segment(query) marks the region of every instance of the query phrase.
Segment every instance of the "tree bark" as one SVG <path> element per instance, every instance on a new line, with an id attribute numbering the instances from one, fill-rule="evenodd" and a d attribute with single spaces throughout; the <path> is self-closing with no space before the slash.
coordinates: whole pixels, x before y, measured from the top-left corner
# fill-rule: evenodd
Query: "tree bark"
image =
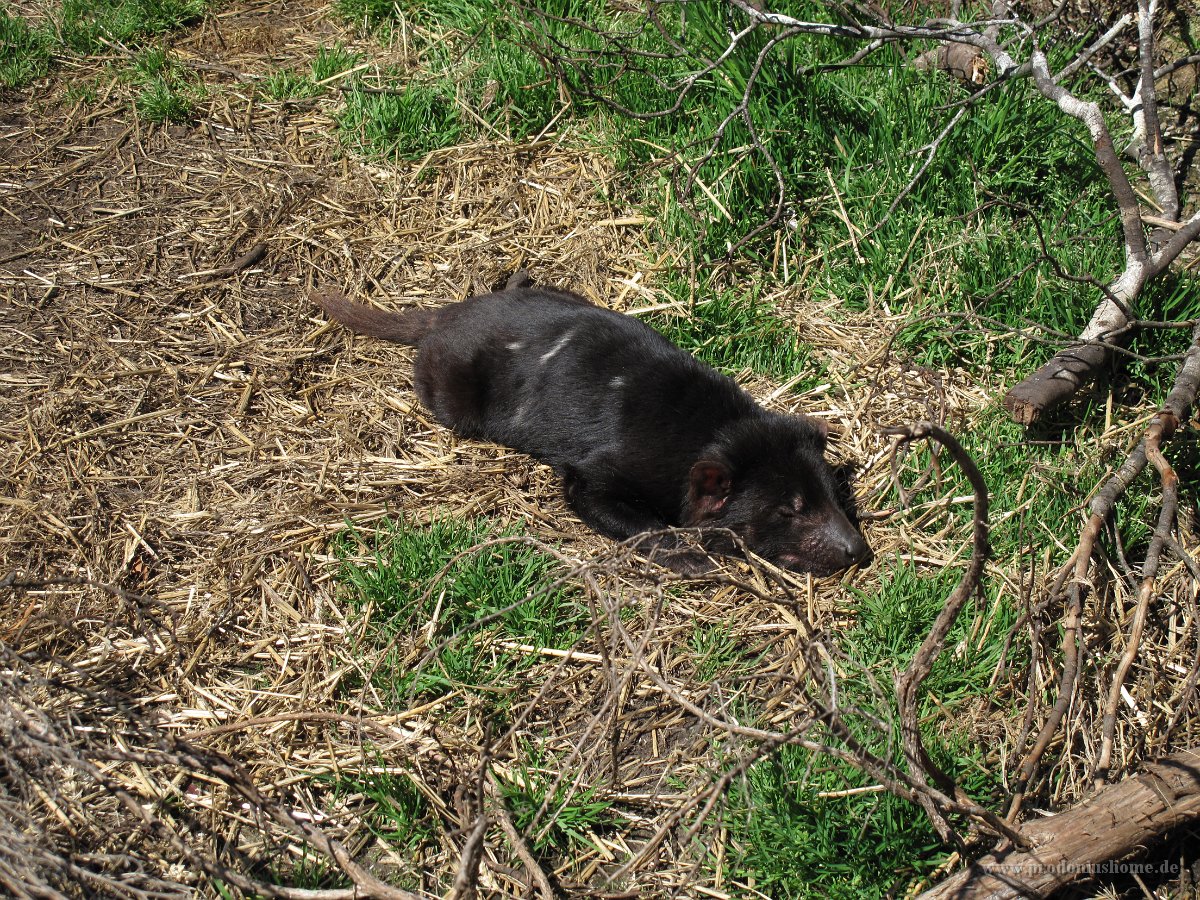
<path id="1" fill-rule="evenodd" d="M 1042 897 L 1078 878 L 1104 873 L 1106 862 L 1123 859 L 1172 828 L 1200 818 L 1200 746 L 1148 764 L 1144 773 L 1103 789 L 1078 806 L 1057 815 L 1024 823 L 1020 831 L 1033 844 L 1033 850 L 1021 851 L 1010 849 L 989 855 L 921 895 L 920 900 L 967 900 Z"/>
<path id="2" fill-rule="evenodd" d="M 1017 423 L 1027 426 L 1038 420 L 1043 413 L 1072 397 L 1109 363 L 1110 349 L 1100 343 L 1066 348 L 1060 351 L 1049 361 L 1012 388 L 1003 398 L 1003 405 Z"/>

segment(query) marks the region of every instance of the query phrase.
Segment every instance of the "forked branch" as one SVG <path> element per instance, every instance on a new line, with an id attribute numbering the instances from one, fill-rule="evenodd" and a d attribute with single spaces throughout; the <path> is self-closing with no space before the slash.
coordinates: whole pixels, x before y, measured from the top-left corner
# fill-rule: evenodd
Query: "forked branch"
<path id="1" fill-rule="evenodd" d="M 1063 664 L 1056 701 L 1019 768 L 1007 818 L 1014 822 L 1043 755 L 1053 739 L 1075 695 L 1079 666 L 1079 642 L 1082 617 L 1096 545 L 1103 528 L 1121 498 L 1145 468 L 1148 461 L 1153 461 L 1160 475 L 1164 493 L 1163 505 L 1143 570 L 1143 580 L 1126 647 L 1112 682 L 1103 731 L 1101 760 L 1096 775 L 1098 783 L 1106 780 L 1115 726 L 1116 703 L 1130 667 L 1136 659 L 1142 628 L 1163 548 L 1175 545 L 1170 533 L 1175 521 L 1177 482 L 1174 471 L 1161 453 L 1161 441 L 1169 439 L 1195 402 L 1200 385 L 1200 327 L 1195 328 L 1190 348 L 1181 364 L 1173 387 L 1140 443 L 1109 478 L 1091 501 L 1089 515 L 1073 554 L 1060 571 L 1051 590 L 1051 599 L 1066 599 L 1063 621 Z"/>

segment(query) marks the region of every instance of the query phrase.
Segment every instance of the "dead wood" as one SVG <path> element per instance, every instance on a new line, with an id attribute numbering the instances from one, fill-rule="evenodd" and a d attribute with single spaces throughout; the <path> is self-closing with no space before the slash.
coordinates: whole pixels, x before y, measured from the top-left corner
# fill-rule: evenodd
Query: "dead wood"
<path id="1" fill-rule="evenodd" d="M 1161 453 L 1161 442 L 1171 437 L 1194 403 L 1200 388 L 1200 326 L 1194 330 L 1192 343 L 1179 368 L 1174 385 L 1140 442 L 1098 491 L 1090 503 L 1089 515 L 1072 556 L 1060 570 L 1050 590 L 1050 598 L 1064 598 L 1066 602 L 1062 625 L 1063 664 L 1056 699 L 1044 723 L 1018 769 L 1008 814 L 1009 821 L 1015 820 L 1027 790 L 1042 757 L 1059 728 L 1069 706 L 1076 700 L 1082 616 L 1097 542 L 1116 505 L 1151 460 L 1156 465 L 1163 488 L 1163 501 L 1144 569 L 1133 621 L 1111 686 L 1102 729 L 1102 748 L 1094 776 L 1102 782 L 1108 775 L 1118 699 L 1126 675 L 1137 656 L 1147 608 L 1150 601 L 1163 548 L 1172 544 L 1170 533 L 1176 521 L 1177 477 Z"/>
<path id="2" fill-rule="evenodd" d="M 1200 819 L 1200 748 L 1193 748 L 1147 764 L 1144 773 L 1107 787 L 1082 804 L 1057 815 L 1028 822 L 1019 829 L 1034 849 L 1001 851 L 974 862 L 963 871 L 921 895 L 922 900 L 970 900 L 1042 897 L 1076 880 L 1101 872 L 1103 864 L 1138 853 L 1168 830 Z"/>
<path id="3" fill-rule="evenodd" d="M 248 250 L 232 262 L 203 276 L 205 281 L 214 281 L 237 273 L 259 262 L 267 254 L 267 245 L 261 241 L 256 243 Z"/>
<path id="4" fill-rule="evenodd" d="M 1016 421 L 1030 426 L 1047 412 L 1070 398 L 1106 368 L 1111 358 L 1111 347 L 1103 342 L 1067 348 L 1060 351 L 1049 361 L 1008 390 L 1003 399 L 1004 406 Z M 1120 322 L 1118 328 L 1126 323 Z"/>
<path id="5" fill-rule="evenodd" d="M 1112 348 L 1122 346 L 1131 338 L 1130 328 L 1139 296 L 1148 281 L 1162 274 L 1196 235 L 1200 214 L 1196 214 L 1160 247 L 1157 241 L 1147 243 L 1145 218 L 1138 197 L 1125 173 L 1098 104 L 1079 100 L 1063 86 L 1062 72 L 1052 76 L 1041 53 L 1033 53 L 1033 78 L 1042 94 L 1059 105 L 1063 112 L 1088 126 L 1097 163 L 1107 179 L 1119 211 L 1125 255 L 1124 268 L 1104 290 L 1078 345 L 1066 347 L 1007 392 L 1003 404 L 1017 422 L 1029 425 L 1072 396 L 1104 371 L 1112 357 Z M 1159 10 L 1159 0 L 1138 0 L 1138 55 L 1140 75 L 1132 93 L 1125 97 L 1112 78 L 1105 78 L 1121 99 L 1132 120 L 1134 138 L 1125 152 L 1137 159 L 1146 176 L 1162 218 L 1171 223 L 1179 223 L 1180 205 L 1172 166 L 1161 131 L 1155 85 L 1155 18 Z"/>
<path id="6" fill-rule="evenodd" d="M 925 421 L 908 428 L 887 430 L 902 443 L 928 437 L 943 446 L 966 474 L 971 485 L 974 500 L 971 561 L 907 668 L 894 679 L 900 713 L 902 741 L 910 772 L 925 785 L 932 779 L 948 796 L 966 797 L 950 777 L 936 766 L 926 751 L 921 737 L 919 699 L 921 686 L 943 649 L 947 637 L 965 604 L 979 589 L 988 551 L 988 490 L 982 475 L 974 461 L 954 436 L 938 425 Z M 919 793 L 918 801 L 944 840 L 951 838 L 951 828 L 929 793 Z M 1003 823 L 990 814 L 986 818 L 1001 833 L 1011 833 Z"/>
<path id="7" fill-rule="evenodd" d="M 934 49 L 925 52 L 916 57 L 911 64 L 919 71 L 941 71 L 968 85 L 977 88 L 987 83 L 990 73 L 990 66 L 986 55 L 980 48 L 955 42 L 947 42 Z"/>

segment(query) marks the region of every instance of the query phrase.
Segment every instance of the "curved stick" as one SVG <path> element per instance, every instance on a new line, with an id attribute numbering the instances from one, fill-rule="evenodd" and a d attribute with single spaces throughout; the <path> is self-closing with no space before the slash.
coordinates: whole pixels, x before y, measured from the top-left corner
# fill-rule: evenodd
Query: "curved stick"
<path id="1" fill-rule="evenodd" d="M 896 678 L 896 691 L 899 704 L 902 740 L 909 768 L 914 777 L 927 784 L 930 778 L 949 796 L 962 796 L 963 792 L 946 773 L 942 772 L 930 759 L 922 743 L 918 705 L 919 689 L 942 650 L 950 630 L 967 600 L 979 589 L 988 551 L 988 491 L 983 477 L 974 461 L 953 435 L 933 422 L 924 421 L 907 428 L 885 429 L 884 433 L 895 435 L 904 443 L 921 438 L 931 438 L 945 447 L 967 476 L 974 491 L 973 537 L 972 554 L 968 568 L 951 594 L 906 670 Z M 944 840 L 950 837 L 949 825 L 928 795 L 919 792 L 917 799 Z"/>

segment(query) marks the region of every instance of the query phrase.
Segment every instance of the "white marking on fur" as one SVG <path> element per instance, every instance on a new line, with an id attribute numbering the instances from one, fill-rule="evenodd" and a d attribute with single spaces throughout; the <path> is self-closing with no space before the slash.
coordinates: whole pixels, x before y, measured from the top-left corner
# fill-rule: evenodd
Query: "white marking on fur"
<path id="1" fill-rule="evenodd" d="M 625 380 L 623 376 L 616 376 L 610 382 L 610 387 L 614 390 L 619 390 L 623 388 L 625 384 Z"/>
<path id="2" fill-rule="evenodd" d="M 562 336 L 550 350 L 541 356 L 540 363 L 544 365 L 549 362 L 552 358 L 564 348 L 574 335 L 574 328 Z"/>
<path id="3" fill-rule="evenodd" d="M 517 351 L 521 350 L 524 346 L 522 342 L 518 341 L 514 341 L 506 344 L 507 349 L 513 351 Z"/>

